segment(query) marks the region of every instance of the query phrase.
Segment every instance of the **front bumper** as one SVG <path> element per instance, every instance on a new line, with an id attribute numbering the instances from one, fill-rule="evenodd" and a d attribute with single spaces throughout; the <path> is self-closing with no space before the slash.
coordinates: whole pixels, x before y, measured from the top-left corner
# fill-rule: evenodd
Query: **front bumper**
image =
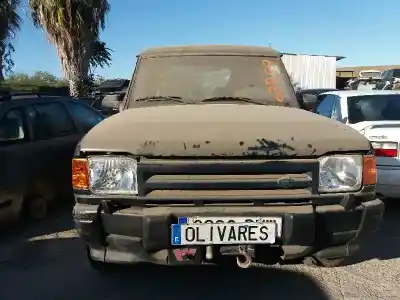
<path id="1" fill-rule="evenodd" d="M 384 205 L 380 199 L 364 202 L 351 209 L 338 205 L 315 206 L 311 205 L 278 206 L 268 206 L 258 207 L 254 206 L 186 207 L 132 207 L 115 211 L 109 209 L 107 201 L 103 201 L 101 205 L 76 204 L 73 211 L 75 223 L 79 234 L 90 247 L 92 257 L 96 260 L 119 263 L 135 263 L 145 261 L 155 263 L 166 264 L 170 262 L 171 247 L 170 225 L 177 222 L 178 216 L 261 216 L 282 217 L 282 234 L 277 243 L 280 246 L 288 246 L 292 245 L 301 246 L 303 250 L 296 255 L 302 257 L 310 255 L 326 258 L 352 255 L 354 251 L 358 249 L 360 240 L 377 228 L 383 217 Z"/>
<path id="2" fill-rule="evenodd" d="M 391 198 L 396 198 L 400 197 L 400 184 L 399 186 L 400 178 L 400 168 L 378 166 L 377 171 L 377 179 L 376 192 L 384 197 Z"/>

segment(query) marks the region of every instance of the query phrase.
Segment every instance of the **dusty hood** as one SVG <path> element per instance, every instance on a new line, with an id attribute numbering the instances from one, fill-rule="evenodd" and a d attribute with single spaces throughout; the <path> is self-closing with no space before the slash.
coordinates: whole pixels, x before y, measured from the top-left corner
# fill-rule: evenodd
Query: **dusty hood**
<path id="1" fill-rule="evenodd" d="M 276 156 L 319 156 L 328 152 L 343 151 L 368 151 L 370 147 L 367 139 L 355 130 L 343 124 L 303 110 L 282 107 L 255 105 L 231 104 L 207 104 L 205 105 L 174 105 L 129 109 L 106 119 L 91 130 L 83 139 L 80 146 L 82 151 L 103 151 L 128 152 L 136 155 L 153 156 L 240 156 L 253 155 Z"/>

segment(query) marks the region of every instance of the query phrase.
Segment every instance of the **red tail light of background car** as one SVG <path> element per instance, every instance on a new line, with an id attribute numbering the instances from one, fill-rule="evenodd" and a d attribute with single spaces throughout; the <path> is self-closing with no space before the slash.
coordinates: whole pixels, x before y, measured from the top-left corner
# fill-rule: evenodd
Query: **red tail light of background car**
<path id="1" fill-rule="evenodd" d="M 371 142 L 372 145 L 375 150 L 375 155 L 378 157 L 398 157 L 398 145 L 397 143 L 389 142 Z"/>

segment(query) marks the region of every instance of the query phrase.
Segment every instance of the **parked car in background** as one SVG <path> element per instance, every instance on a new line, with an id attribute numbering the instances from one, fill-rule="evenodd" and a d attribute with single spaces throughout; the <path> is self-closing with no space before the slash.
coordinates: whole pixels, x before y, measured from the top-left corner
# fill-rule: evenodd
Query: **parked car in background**
<path id="1" fill-rule="evenodd" d="M 373 90 L 377 89 L 377 87 L 381 82 L 382 84 L 382 79 L 381 72 L 378 70 L 363 70 L 359 72 L 359 76 L 355 78 L 350 79 L 347 84 L 348 84 L 347 89 L 352 90 L 366 91 Z"/>
<path id="2" fill-rule="evenodd" d="M 126 93 L 126 89 L 122 91 L 117 91 L 110 93 L 105 94 L 101 101 L 97 102 L 101 105 L 94 105 L 94 107 L 100 111 L 104 116 L 108 117 L 115 114 L 119 112 L 119 108 L 122 103 L 124 97 Z"/>
<path id="3" fill-rule="evenodd" d="M 105 94 L 123 90 L 125 90 L 129 87 L 130 80 L 124 79 L 110 79 L 104 81 L 98 85 L 98 86 L 93 89 L 94 93 L 99 94 Z"/>
<path id="4" fill-rule="evenodd" d="M 316 113 L 343 123 L 348 125 L 365 135 L 370 141 L 375 150 L 377 158 L 377 193 L 387 198 L 400 198 L 400 99 L 400 92 L 392 91 L 376 91 L 367 92 L 355 91 L 340 91 L 324 93 L 319 96 L 320 103 L 316 109 Z"/>
<path id="5" fill-rule="evenodd" d="M 319 88 L 321 89 L 301 89 L 296 91 L 296 96 L 300 104 L 301 102 L 305 100 L 305 94 L 307 98 L 309 96 L 307 95 L 312 95 L 317 96 L 322 93 L 332 91 L 337 91 L 337 89 L 323 88 Z M 307 107 L 303 109 L 314 111 L 313 110 L 316 108 L 314 107 Z M 318 105 L 318 103 L 315 104 Z"/>
<path id="6" fill-rule="evenodd" d="M 65 198 L 72 195 L 71 190 L 71 159 L 76 145 L 85 133 L 104 119 L 104 116 L 81 101 L 68 97 L 50 96 L 28 93 L 11 93 L 0 98 L 0 221 L 17 221 L 24 208 L 33 217 L 44 217 L 47 212 L 47 206 L 57 199 Z"/>
<path id="7" fill-rule="evenodd" d="M 119 107 L 125 95 L 130 82 L 130 80 L 122 79 L 111 79 L 103 82 L 93 90 L 92 96 L 94 100 L 91 105 L 107 117 L 113 115 L 119 111 Z"/>
<path id="8" fill-rule="evenodd" d="M 400 80 L 400 69 L 389 69 L 391 70 L 387 70 L 381 73 L 381 78 L 383 79 L 378 82 L 377 83 L 375 88 L 378 90 L 380 90 L 384 89 L 387 85 L 392 83 L 396 81 L 396 82 Z"/>

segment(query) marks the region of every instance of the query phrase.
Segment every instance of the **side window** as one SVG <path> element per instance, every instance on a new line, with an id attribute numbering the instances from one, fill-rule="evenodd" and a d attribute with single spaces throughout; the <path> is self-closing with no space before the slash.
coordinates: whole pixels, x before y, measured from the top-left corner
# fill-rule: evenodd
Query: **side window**
<path id="1" fill-rule="evenodd" d="M 333 107 L 334 101 L 334 96 L 332 95 L 325 95 L 324 99 L 321 102 L 316 110 L 316 113 L 323 116 L 330 118 L 332 114 Z"/>
<path id="2" fill-rule="evenodd" d="M 21 141 L 27 139 L 27 133 L 26 128 L 24 125 L 23 111 L 20 109 L 12 109 L 3 116 L 0 121 L 0 144 L 9 143 L 13 143 Z"/>
<path id="3" fill-rule="evenodd" d="M 75 130 L 73 123 L 70 117 L 65 109 L 61 103 L 52 102 L 52 103 L 41 104 L 37 104 L 33 105 L 29 108 L 28 113 L 32 123 L 33 129 L 34 134 L 36 139 L 45 139 L 63 136 L 73 134 Z"/>
<path id="4" fill-rule="evenodd" d="M 81 127 L 85 130 L 89 130 L 103 120 L 104 118 L 103 116 L 92 109 L 84 105 L 72 102 L 66 102 L 65 105 L 66 105 L 69 112 L 72 116 L 76 122 Z"/>
<path id="5" fill-rule="evenodd" d="M 317 108 L 319 105 L 325 97 L 325 95 L 318 95 L 317 98 Z"/>
<path id="6" fill-rule="evenodd" d="M 388 70 L 385 76 L 385 80 L 392 81 L 394 73 L 394 71 L 392 70 Z"/>
<path id="7" fill-rule="evenodd" d="M 336 120 L 338 121 L 342 121 L 342 117 L 340 101 L 340 97 L 334 96 L 334 101 L 332 113 L 331 118 Z"/>
<path id="8" fill-rule="evenodd" d="M 393 76 L 393 77 L 398 78 L 400 78 L 400 69 L 396 69 L 395 71 L 394 69 Z"/>

